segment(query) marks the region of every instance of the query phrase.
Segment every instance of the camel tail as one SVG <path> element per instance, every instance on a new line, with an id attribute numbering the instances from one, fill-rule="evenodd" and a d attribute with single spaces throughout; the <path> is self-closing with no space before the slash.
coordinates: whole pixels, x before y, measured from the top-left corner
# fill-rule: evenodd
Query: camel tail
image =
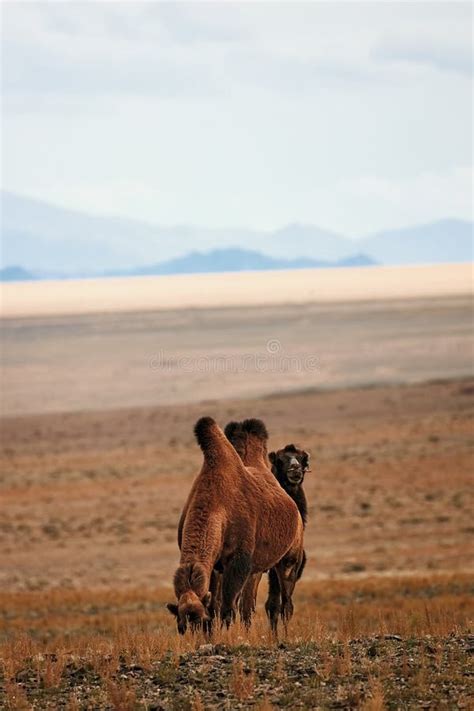
<path id="1" fill-rule="evenodd" d="M 224 459 L 235 459 L 236 455 L 235 451 L 214 419 L 210 417 L 202 417 L 195 424 L 194 431 L 197 441 L 203 453 L 206 463 L 213 467 L 219 464 Z M 236 459 L 240 462 L 238 455 Z"/>

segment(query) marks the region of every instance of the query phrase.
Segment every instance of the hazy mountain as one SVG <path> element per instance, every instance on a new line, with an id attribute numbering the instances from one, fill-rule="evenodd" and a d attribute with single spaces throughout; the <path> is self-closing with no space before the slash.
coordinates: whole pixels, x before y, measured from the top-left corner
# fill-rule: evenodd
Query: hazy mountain
<path id="1" fill-rule="evenodd" d="M 3 191 L 1 197 L 2 219 L 2 264 L 22 264 L 27 268 L 49 272 L 56 271 L 81 273 L 85 270 L 94 270 L 98 273 L 105 270 L 125 269 L 132 264 L 147 264 L 177 257 L 196 249 L 204 249 L 233 244 L 252 245 L 260 234 L 249 230 L 212 230 L 183 226 L 165 228 L 138 221 L 113 217 L 99 217 L 58 207 Z"/>
<path id="2" fill-rule="evenodd" d="M 364 254 L 355 255 L 349 258 L 332 262 L 306 258 L 288 259 L 277 259 L 255 251 L 233 248 L 211 250 L 207 252 L 193 252 L 187 255 L 161 263 L 129 270 L 120 273 L 128 275 L 159 275 L 183 273 L 201 273 L 293 269 L 320 267 L 349 266 L 364 266 L 376 263 Z"/>
<path id="3" fill-rule="evenodd" d="M 138 221 L 111 217 L 99 217 L 61 208 L 3 191 L 2 196 L 2 261 L 4 265 L 21 264 L 28 268 L 50 273 L 57 271 L 81 273 L 85 270 L 94 270 L 98 273 L 105 270 L 125 269 L 133 265 L 161 262 L 193 251 L 238 246 L 244 249 L 254 249 L 276 257 L 296 258 L 307 256 L 317 259 L 337 259 L 354 253 L 354 245 L 352 241 L 314 227 L 290 226 L 274 233 L 234 228 L 214 230 L 190 226 L 161 227 Z M 330 249 L 332 239 L 339 242 L 339 247 Z"/>
<path id="4" fill-rule="evenodd" d="M 19 266 L 9 266 L 4 268 L 0 268 L 0 281 L 27 281 L 34 280 L 37 278 L 35 275 Z"/>
<path id="5" fill-rule="evenodd" d="M 302 258 L 324 261 L 338 261 L 360 252 L 380 263 L 397 264 L 467 261 L 472 259 L 472 223 L 453 219 L 397 230 L 381 232 L 366 238 L 356 240 L 310 225 L 291 224 L 273 232 L 238 229 L 208 229 L 190 226 L 161 227 L 138 221 L 113 217 L 99 217 L 61 208 L 3 191 L 1 198 L 1 241 L 3 266 L 20 264 L 26 270 L 42 276 L 101 274 L 106 271 L 131 270 L 131 265 L 159 264 L 195 252 L 233 248 L 256 251 L 275 259 L 298 260 Z"/>
<path id="6" fill-rule="evenodd" d="M 331 262 L 306 258 L 290 259 L 291 260 L 273 258 L 255 251 L 245 250 L 237 248 L 227 248 L 202 252 L 193 252 L 184 256 L 156 264 L 124 270 L 110 270 L 100 275 L 106 277 L 183 274 L 267 270 L 277 270 L 311 268 L 318 267 L 336 267 L 367 266 L 375 263 L 372 259 L 361 253 L 348 258 Z M 18 281 L 44 278 L 46 276 L 40 272 L 34 274 L 19 267 L 7 267 L 0 270 L 0 281 Z M 78 274 L 56 273 L 54 277 L 66 279 Z M 92 274 L 85 272 L 82 276 L 96 276 L 96 271 Z"/>
<path id="7" fill-rule="evenodd" d="M 473 261 L 473 222 L 454 219 L 439 220 L 433 223 L 395 230 L 384 231 L 357 242 L 358 248 L 363 252 L 369 254 L 381 263 L 392 264 L 404 264 L 458 262 Z"/>
<path id="8" fill-rule="evenodd" d="M 359 250 L 359 246 L 353 240 L 330 231 L 324 230 L 312 225 L 290 224 L 272 233 L 265 235 L 258 240 L 255 246 L 261 251 L 275 257 L 291 258 L 292 255 L 299 257 L 308 257 L 321 260 L 338 260 Z"/>

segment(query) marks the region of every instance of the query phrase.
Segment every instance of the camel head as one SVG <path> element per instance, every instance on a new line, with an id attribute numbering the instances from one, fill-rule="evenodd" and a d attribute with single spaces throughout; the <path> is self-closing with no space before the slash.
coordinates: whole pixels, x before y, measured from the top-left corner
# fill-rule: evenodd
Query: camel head
<path id="1" fill-rule="evenodd" d="M 207 592 L 201 601 L 195 591 L 189 591 L 182 594 L 177 603 L 167 603 L 167 609 L 176 617 L 178 632 L 184 636 L 189 624 L 192 631 L 196 631 L 202 627 L 203 623 L 210 620 L 208 609 L 211 599 L 211 593 Z"/>
<path id="2" fill-rule="evenodd" d="M 169 603 L 166 608 L 176 617 L 179 634 L 185 634 L 188 624 L 193 632 L 202 627 L 203 623 L 210 620 L 208 610 L 211 600 L 211 594 L 209 590 L 209 578 L 202 563 L 197 562 L 180 564 L 174 575 L 174 586 L 177 603 Z"/>
<path id="3" fill-rule="evenodd" d="M 274 452 L 270 452 L 269 457 L 271 464 L 273 473 L 282 487 L 286 489 L 298 487 L 303 484 L 305 474 L 309 469 L 309 461 L 310 457 L 309 453 L 304 450 L 300 449 L 293 444 L 287 444 L 284 448 Z"/>

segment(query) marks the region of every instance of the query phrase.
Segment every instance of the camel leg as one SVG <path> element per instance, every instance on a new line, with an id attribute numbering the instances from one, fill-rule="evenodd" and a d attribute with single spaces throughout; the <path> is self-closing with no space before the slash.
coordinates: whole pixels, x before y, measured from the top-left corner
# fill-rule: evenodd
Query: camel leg
<path id="1" fill-rule="evenodd" d="M 292 599 L 293 594 L 296 583 L 300 580 L 306 564 L 307 559 L 305 551 L 303 549 L 301 559 L 286 568 L 284 562 L 279 570 L 279 582 L 281 590 L 282 603 L 281 612 L 281 616 L 286 629 L 288 623 L 292 618 L 294 610 Z"/>
<path id="2" fill-rule="evenodd" d="M 247 628 L 249 628 L 251 624 L 252 618 L 256 608 L 256 602 L 258 587 L 262 576 L 261 572 L 250 576 L 247 581 L 243 589 L 239 606 L 241 619 Z"/>
<path id="3" fill-rule="evenodd" d="M 286 628 L 293 615 L 294 609 L 292 598 L 293 593 L 296 581 L 295 577 L 291 576 L 290 578 L 286 578 L 284 583 L 282 585 L 282 601 L 281 616 L 286 630 Z"/>
<path id="4" fill-rule="evenodd" d="M 292 597 L 296 583 L 299 578 L 302 571 L 303 563 L 303 559 L 291 562 L 283 560 L 276 567 L 281 594 L 281 615 L 285 628 L 293 615 L 293 606 Z"/>
<path id="5" fill-rule="evenodd" d="M 210 619 L 203 624 L 204 633 L 210 637 L 212 633 L 215 618 L 219 613 L 221 598 L 222 575 L 214 569 L 211 574 L 209 589 L 211 593 L 211 601 L 208 608 L 208 612 Z"/>
<path id="6" fill-rule="evenodd" d="M 270 622 L 272 632 L 276 634 L 277 630 L 278 620 L 281 610 L 281 595 L 279 579 L 275 568 L 271 568 L 268 573 L 269 587 L 267 600 L 265 604 L 265 609 Z"/>
<path id="7" fill-rule="evenodd" d="M 228 628 L 230 623 L 235 620 L 236 612 L 236 603 L 248 578 L 251 571 L 251 556 L 247 553 L 242 551 L 236 553 L 225 567 L 224 572 L 222 586 L 222 595 L 221 618 Z"/>

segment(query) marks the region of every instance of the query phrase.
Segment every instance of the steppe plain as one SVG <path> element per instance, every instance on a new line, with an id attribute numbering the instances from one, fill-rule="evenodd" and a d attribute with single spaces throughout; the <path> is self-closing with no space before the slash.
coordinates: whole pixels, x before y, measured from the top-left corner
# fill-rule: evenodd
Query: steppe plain
<path id="1" fill-rule="evenodd" d="M 302 303 L 237 305 L 132 311 L 11 315 L 3 320 L 2 435 L 0 487 L 0 657 L 2 661 L 0 708 L 109 709 L 358 708 L 470 708 L 472 697 L 473 534 L 472 501 L 474 382 L 472 375 L 472 302 L 467 289 L 451 289 L 437 294 L 413 293 L 407 288 L 406 297 L 312 300 Z M 308 565 L 295 597 L 296 616 L 277 641 L 268 634 L 263 608 L 266 584 L 262 583 L 257 620 L 249 633 L 239 626 L 217 632 L 214 638 L 179 637 L 163 603 L 172 599 L 171 578 L 178 561 L 175 524 L 201 459 L 192 435 L 193 422 L 202 414 L 211 414 L 221 423 L 253 415 L 266 420 L 272 448 L 294 441 L 312 452 L 312 466 L 305 485 L 311 509 L 306 538 Z"/>

